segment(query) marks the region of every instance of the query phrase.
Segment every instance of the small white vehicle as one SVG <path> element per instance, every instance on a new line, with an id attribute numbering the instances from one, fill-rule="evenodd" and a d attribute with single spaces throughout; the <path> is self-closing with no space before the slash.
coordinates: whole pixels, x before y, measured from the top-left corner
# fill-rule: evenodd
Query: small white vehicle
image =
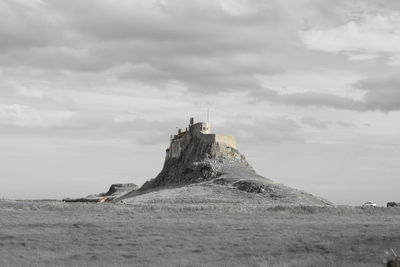
<path id="1" fill-rule="evenodd" d="M 376 207 L 377 204 L 375 202 L 371 201 L 368 201 L 366 202 L 361 206 L 366 207 Z"/>

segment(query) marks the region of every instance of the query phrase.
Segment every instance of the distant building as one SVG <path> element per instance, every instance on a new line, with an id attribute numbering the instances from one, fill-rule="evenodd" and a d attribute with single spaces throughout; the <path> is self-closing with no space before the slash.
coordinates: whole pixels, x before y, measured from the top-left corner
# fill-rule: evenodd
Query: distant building
<path id="1" fill-rule="evenodd" d="M 170 146 L 166 150 L 166 158 L 179 158 L 182 152 L 190 142 L 193 137 L 195 137 L 207 142 L 216 143 L 220 146 L 234 148 L 236 151 L 237 147 L 236 139 L 234 136 L 230 136 L 218 134 L 211 133 L 211 128 L 209 122 L 202 122 L 194 123 L 194 119 L 190 117 L 190 122 L 187 128 L 183 129 L 178 129 L 177 134 L 171 135 L 170 138 Z"/>

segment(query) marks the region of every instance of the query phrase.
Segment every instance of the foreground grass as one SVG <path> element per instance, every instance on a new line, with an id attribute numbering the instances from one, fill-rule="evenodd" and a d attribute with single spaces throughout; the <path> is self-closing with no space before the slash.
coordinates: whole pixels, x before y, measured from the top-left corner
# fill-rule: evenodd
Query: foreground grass
<path id="1" fill-rule="evenodd" d="M 0 204 L 0 266 L 150 266 L 242 266 L 246 265 L 255 266 L 383 266 L 384 252 L 390 248 L 400 252 L 400 209 L 389 209 L 385 208 L 365 209 L 349 207 L 325 208 L 319 207 L 295 207 L 229 204 L 220 203 L 192 204 L 154 204 L 132 205 L 63 203 L 59 202 L 9 201 L 2 200 Z"/>

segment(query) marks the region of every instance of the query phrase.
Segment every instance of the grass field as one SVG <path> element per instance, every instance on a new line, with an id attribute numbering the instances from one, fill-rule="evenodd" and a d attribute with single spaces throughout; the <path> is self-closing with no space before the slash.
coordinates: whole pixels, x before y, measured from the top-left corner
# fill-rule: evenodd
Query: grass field
<path id="1" fill-rule="evenodd" d="M 350 207 L 319 207 L 246 205 L 227 203 L 180 204 L 160 203 L 136 205 L 64 203 L 60 202 L 16 201 L 0 200 L 0 266 L 199 266 L 384 266 L 385 251 L 392 248 L 400 253 L 400 209 L 374 208 L 366 209 Z"/>

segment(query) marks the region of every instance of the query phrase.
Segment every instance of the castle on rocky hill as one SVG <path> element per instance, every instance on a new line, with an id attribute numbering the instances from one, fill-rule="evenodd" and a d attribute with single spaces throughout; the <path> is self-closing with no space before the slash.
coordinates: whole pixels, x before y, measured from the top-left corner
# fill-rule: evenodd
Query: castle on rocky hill
<path id="1" fill-rule="evenodd" d="M 194 123 L 194 118 L 190 118 L 190 123 L 186 129 L 178 129 L 178 133 L 170 136 L 170 146 L 166 150 L 166 159 L 179 158 L 181 154 L 189 144 L 193 137 L 197 138 L 206 143 L 218 144 L 219 147 L 224 148 L 228 148 L 237 150 L 237 146 L 236 139 L 234 136 L 223 135 L 219 134 L 211 133 L 211 128 L 209 122 L 202 122 Z"/>
<path id="2" fill-rule="evenodd" d="M 209 122 L 202 122 L 194 123 L 194 119 L 190 117 L 190 123 L 186 129 L 179 129 L 177 133 L 170 137 L 170 145 L 166 152 L 166 158 L 162 169 L 156 177 L 147 181 L 139 188 L 135 184 L 121 185 L 117 184 L 112 186 L 108 192 L 80 199 L 64 200 L 68 202 L 98 202 L 109 201 L 118 202 L 124 199 L 131 199 L 132 203 L 137 199 L 151 203 L 159 203 L 156 201 L 173 201 L 168 203 L 190 203 L 205 203 L 209 200 L 213 203 L 238 203 L 246 201 L 258 204 L 262 203 L 280 205 L 285 204 L 331 206 L 330 202 L 299 190 L 278 184 L 267 178 L 258 175 L 243 155 L 238 151 L 235 137 L 211 133 Z M 161 189 L 174 190 L 172 194 L 168 192 L 164 194 L 160 193 Z M 147 193 L 151 194 L 147 199 L 139 197 Z M 180 188 L 177 192 L 173 187 Z M 253 197 L 250 193 L 258 195 Z M 161 195 L 162 199 L 157 199 Z"/>

